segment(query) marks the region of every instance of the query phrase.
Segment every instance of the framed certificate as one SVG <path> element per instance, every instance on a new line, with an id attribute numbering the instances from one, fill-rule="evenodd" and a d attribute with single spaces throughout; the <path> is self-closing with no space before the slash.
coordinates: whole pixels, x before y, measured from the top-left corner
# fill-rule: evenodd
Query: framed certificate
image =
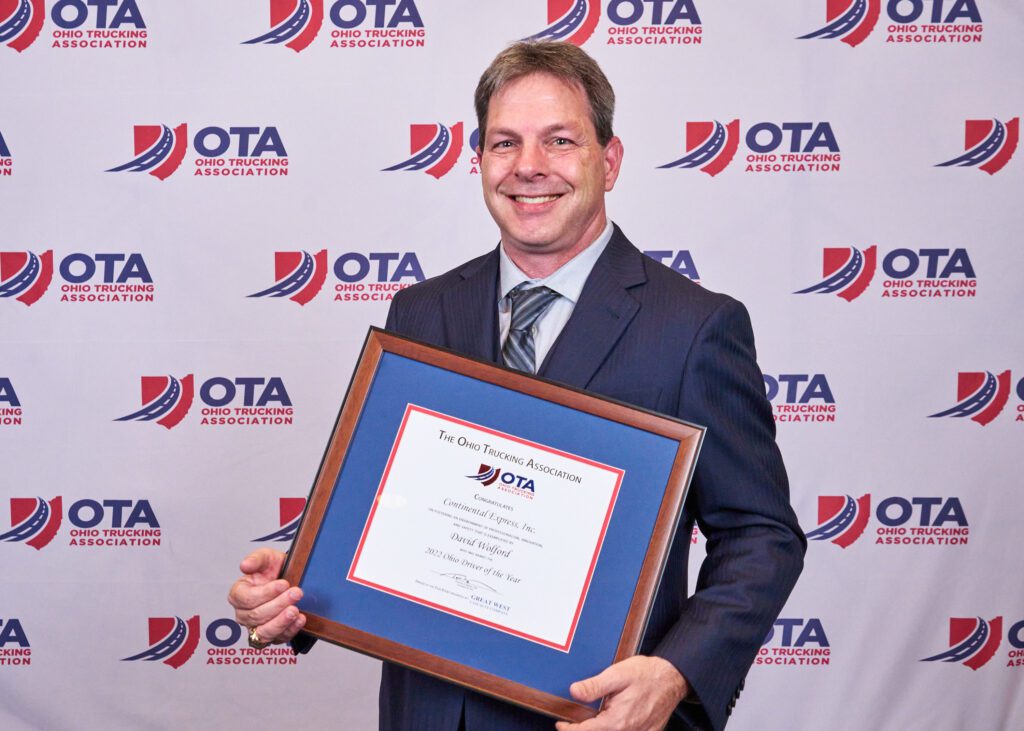
<path id="1" fill-rule="evenodd" d="M 299 607 L 307 616 L 306 632 L 324 639 L 550 715 L 578 721 L 595 715 L 600 706 L 573 701 L 569 685 L 637 652 L 705 430 L 699 427 L 371 328 L 321 465 L 283 576 L 305 592 Z"/>

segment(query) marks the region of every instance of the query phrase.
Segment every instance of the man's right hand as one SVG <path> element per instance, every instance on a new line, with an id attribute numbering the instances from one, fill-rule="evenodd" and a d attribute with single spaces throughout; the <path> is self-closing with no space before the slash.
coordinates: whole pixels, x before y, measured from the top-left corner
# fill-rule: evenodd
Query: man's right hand
<path id="1" fill-rule="evenodd" d="M 306 618 L 294 605 L 302 598 L 302 590 L 297 587 L 291 587 L 288 582 L 278 577 L 286 555 L 280 551 L 264 548 L 247 555 L 240 565 L 243 576 L 234 583 L 228 595 L 228 602 L 235 608 L 235 620 L 244 627 L 255 629 L 260 640 L 270 643 L 288 642 L 305 626 Z"/>

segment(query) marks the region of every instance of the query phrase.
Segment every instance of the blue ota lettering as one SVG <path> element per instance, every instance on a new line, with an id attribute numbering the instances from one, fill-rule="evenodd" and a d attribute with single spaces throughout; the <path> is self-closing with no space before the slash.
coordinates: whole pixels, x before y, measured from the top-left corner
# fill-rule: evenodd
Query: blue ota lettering
<path id="1" fill-rule="evenodd" d="M 276 127 L 267 127 L 262 129 L 258 127 L 231 127 L 227 130 L 214 126 L 209 126 L 200 130 L 194 137 L 193 144 L 199 154 L 206 157 L 217 157 L 225 154 L 231 146 L 231 136 L 237 137 L 237 157 L 260 157 L 271 153 L 279 157 L 288 157 L 282 140 Z M 256 142 L 250 147 L 251 138 L 258 135 Z"/>
<path id="2" fill-rule="evenodd" d="M 943 16 L 944 0 L 932 0 L 932 6 L 930 19 L 931 23 L 952 23 L 960 19 L 965 19 L 975 23 L 981 23 L 982 19 L 978 10 L 975 0 L 954 0 L 948 12 Z M 917 22 L 924 10 L 924 0 L 887 0 L 887 13 L 894 22 L 907 24 Z"/>
<path id="3" fill-rule="evenodd" d="M 135 0 L 58 0 L 51 9 L 51 18 L 55 25 L 63 29 L 72 29 L 79 28 L 88 20 L 90 6 L 95 9 L 96 21 L 96 29 L 117 29 L 125 25 L 130 25 L 138 29 L 144 29 L 146 26 Z M 111 7 L 115 9 L 108 23 L 108 11 Z"/>
<path id="4" fill-rule="evenodd" d="M 349 29 L 358 27 L 366 20 L 368 7 L 374 7 L 374 17 L 373 24 L 375 28 L 393 28 L 404 22 L 418 28 L 423 28 L 423 22 L 416 6 L 414 0 L 338 0 L 330 7 L 329 16 L 332 22 L 339 28 Z M 388 18 L 388 7 L 398 5 Z"/>
<path id="5" fill-rule="evenodd" d="M 937 527 L 949 522 L 964 528 L 968 526 L 964 511 L 959 499 L 955 497 L 946 499 L 938 497 L 915 497 L 910 500 L 902 497 L 891 497 L 879 502 L 876 511 L 876 517 L 879 522 L 887 526 L 898 526 L 906 524 L 913 515 L 915 507 L 919 509 L 918 525 L 924 527 Z M 940 508 L 935 513 L 933 519 L 933 510 L 936 507 Z"/>
<path id="6" fill-rule="evenodd" d="M 607 13 L 610 20 L 619 25 L 628 25 L 636 23 L 644 14 L 645 4 L 651 6 L 651 25 L 672 25 L 681 21 L 686 21 L 696 25 L 702 24 L 693 0 L 641 0 L 611 0 L 607 7 Z M 666 15 L 665 6 L 670 3 L 671 6 Z"/>

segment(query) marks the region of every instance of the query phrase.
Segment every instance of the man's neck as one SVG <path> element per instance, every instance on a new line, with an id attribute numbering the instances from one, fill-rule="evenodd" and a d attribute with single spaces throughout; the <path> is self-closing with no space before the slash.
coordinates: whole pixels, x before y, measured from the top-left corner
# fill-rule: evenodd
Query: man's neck
<path id="1" fill-rule="evenodd" d="M 601 215 L 595 226 L 591 226 L 577 244 L 568 249 L 547 253 L 532 254 L 507 247 L 502 241 L 502 246 L 506 254 L 521 271 L 532 279 L 542 279 L 548 277 L 589 247 L 598 239 L 605 230 L 608 222 L 606 216 Z"/>

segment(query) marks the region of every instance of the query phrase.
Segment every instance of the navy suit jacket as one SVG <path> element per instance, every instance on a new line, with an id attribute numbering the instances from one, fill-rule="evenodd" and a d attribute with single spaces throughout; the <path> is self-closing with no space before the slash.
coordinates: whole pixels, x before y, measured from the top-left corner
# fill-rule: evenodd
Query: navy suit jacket
<path id="1" fill-rule="evenodd" d="M 539 370 L 539 376 L 707 426 L 707 432 L 681 520 L 640 651 L 667 659 L 686 677 L 700 703 L 681 702 L 668 728 L 723 728 L 758 648 L 780 611 L 801 570 L 806 543 L 790 506 L 786 473 L 776 444 L 774 423 L 755 355 L 753 335 L 746 310 L 736 300 L 707 290 L 640 253 L 616 226 L 609 244 L 596 263 L 571 316 Z M 495 250 L 446 273 L 397 293 L 386 321 L 389 329 L 478 358 L 500 361 L 497 309 L 500 255 Z M 554 728 L 552 720 L 385 662 L 380 695 L 381 728 L 391 730 L 457 731 L 464 708 L 466 731 Z M 687 556 L 694 519 L 707 539 L 707 556 L 700 570 L 695 594 L 687 598 Z"/>

